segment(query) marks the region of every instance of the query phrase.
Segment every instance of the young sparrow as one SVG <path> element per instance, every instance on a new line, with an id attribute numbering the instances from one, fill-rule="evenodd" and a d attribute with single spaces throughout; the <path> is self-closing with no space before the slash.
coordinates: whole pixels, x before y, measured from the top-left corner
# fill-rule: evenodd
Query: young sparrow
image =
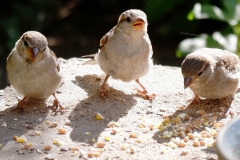
<path id="1" fill-rule="evenodd" d="M 224 50 L 216 49 L 204 48 L 195 51 L 195 52 L 189 54 L 182 63 L 181 69 L 184 80 L 184 88 L 189 87 L 194 93 L 196 95 L 194 99 L 196 100 L 199 96 L 208 99 L 219 99 L 224 98 L 230 96 L 234 97 L 235 94 L 238 88 L 239 76 L 239 57 L 231 52 Z"/>
<path id="2" fill-rule="evenodd" d="M 146 14 L 140 10 L 133 9 L 123 12 L 120 16 L 117 25 L 114 27 L 106 34 L 103 37 L 100 41 L 100 48 L 98 54 L 96 54 L 95 58 L 101 69 L 106 73 L 106 77 L 98 92 L 101 98 L 107 97 L 107 87 L 106 89 L 108 79 L 110 76 L 115 79 L 119 79 L 125 82 L 128 82 L 134 80 L 138 83 L 143 90 L 142 91 L 138 90 L 138 94 L 143 95 L 145 99 L 151 99 L 156 95 L 152 94 L 149 94 L 144 86 L 140 83 L 139 78 L 142 77 L 148 73 L 153 64 L 151 57 L 152 57 L 153 53 L 151 43 L 147 32 L 147 28 L 148 24 Z"/>
<path id="3" fill-rule="evenodd" d="M 23 108 L 26 104 L 29 98 L 38 99 L 46 99 L 51 95 L 55 96 L 54 105 L 58 109 L 63 109 L 56 97 L 55 93 L 62 81 L 62 75 L 58 72 L 60 71 L 60 67 L 58 63 L 57 58 L 53 51 L 48 47 L 48 43 L 46 37 L 40 33 L 35 31 L 29 31 L 24 33 L 16 43 L 15 46 L 12 50 L 7 59 L 7 63 L 6 67 L 9 81 L 12 85 L 18 92 L 24 96 L 22 100 L 18 102 L 17 108 L 23 111 Z"/>

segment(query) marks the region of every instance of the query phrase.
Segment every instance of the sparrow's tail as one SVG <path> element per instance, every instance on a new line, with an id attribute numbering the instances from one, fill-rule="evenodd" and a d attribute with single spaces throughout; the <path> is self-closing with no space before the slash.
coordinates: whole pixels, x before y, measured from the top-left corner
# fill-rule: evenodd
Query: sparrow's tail
<path id="1" fill-rule="evenodd" d="M 90 60 L 85 61 L 87 62 L 82 63 L 82 65 L 93 65 L 97 64 L 97 62 L 95 58 L 96 54 L 92 54 L 90 55 L 85 55 L 80 57 L 83 58 L 90 58 Z"/>

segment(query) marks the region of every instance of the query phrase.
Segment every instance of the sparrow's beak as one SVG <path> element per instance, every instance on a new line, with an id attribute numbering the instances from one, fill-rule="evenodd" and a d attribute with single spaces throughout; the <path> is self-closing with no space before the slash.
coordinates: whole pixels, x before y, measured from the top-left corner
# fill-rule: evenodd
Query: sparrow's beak
<path id="1" fill-rule="evenodd" d="M 34 58 L 36 58 L 39 52 L 39 49 L 36 47 L 35 46 L 32 50 L 32 55 L 33 53 Z"/>
<path id="2" fill-rule="evenodd" d="M 27 51 L 27 52 L 33 63 L 35 60 L 35 59 L 39 53 L 39 49 L 36 47 L 32 48 L 28 48 Z"/>
<path id="3" fill-rule="evenodd" d="M 137 19 L 132 25 L 133 28 L 137 30 L 144 29 L 145 25 L 145 24 L 144 20 L 140 19 Z"/>
<path id="4" fill-rule="evenodd" d="M 193 81 L 192 78 L 186 77 L 184 79 L 184 89 L 185 89 L 191 85 Z"/>

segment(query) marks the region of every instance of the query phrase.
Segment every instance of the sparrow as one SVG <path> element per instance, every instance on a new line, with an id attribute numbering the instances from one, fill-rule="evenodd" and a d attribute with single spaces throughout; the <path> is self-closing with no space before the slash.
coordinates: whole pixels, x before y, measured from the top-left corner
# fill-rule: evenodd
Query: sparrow
<path id="1" fill-rule="evenodd" d="M 6 64 L 6 68 L 8 76 L 9 81 L 15 90 L 25 97 L 17 103 L 17 108 L 22 111 L 25 105 L 26 105 L 29 98 L 36 99 L 45 99 L 52 95 L 53 95 L 55 99 L 53 103 L 57 110 L 65 109 L 60 105 L 60 103 L 56 97 L 55 93 L 62 81 L 62 76 L 60 73 L 60 67 L 56 56 L 52 50 L 48 47 L 48 43 L 46 37 L 40 33 L 36 31 L 29 31 L 24 33 L 16 43 L 14 47 L 7 58 Z"/>
<path id="2" fill-rule="evenodd" d="M 238 88 L 239 78 L 239 57 L 233 53 L 226 50 L 217 49 L 211 48 L 203 48 L 197 50 L 194 52 L 187 55 L 181 66 L 181 70 L 184 80 L 184 88 L 190 88 L 195 95 L 194 101 L 200 98 L 198 97 L 202 97 L 208 99 L 221 99 L 230 96 L 234 98 L 234 96 Z"/>
<path id="3" fill-rule="evenodd" d="M 103 83 L 99 89 L 98 93 L 102 99 L 108 96 L 107 86 L 107 82 L 110 77 L 121 80 L 124 82 L 129 82 L 135 80 L 140 86 L 143 90 L 137 90 L 137 93 L 141 95 L 146 99 L 151 99 L 156 96 L 153 94 L 149 94 L 145 87 L 140 83 L 139 78 L 147 74 L 153 65 L 152 56 L 153 54 L 151 42 L 148 35 L 147 30 L 148 23 L 146 14 L 143 11 L 135 9 L 131 9 L 122 13 L 119 18 L 116 26 L 112 28 L 109 32 L 104 35 L 100 41 L 100 48 L 98 52 L 94 57 L 97 63 L 100 67 L 106 74 L 106 76 Z M 82 56 L 86 58 L 90 56 Z M 90 55 L 91 58 L 94 55 Z"/>

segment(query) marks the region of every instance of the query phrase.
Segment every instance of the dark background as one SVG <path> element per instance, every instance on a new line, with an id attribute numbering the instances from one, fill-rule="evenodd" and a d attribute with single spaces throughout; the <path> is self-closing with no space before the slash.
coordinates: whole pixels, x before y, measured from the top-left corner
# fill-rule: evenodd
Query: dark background
<path id="1" fill-rule="evenodd" d="M 211 33 L 226 27 L 225 23 L 208 19 L 204 20 L 199 20 L 189 21 L 186 16 L 192 9 L 196 2 L 213 4 L 221 7 L 221 3 L 217 0 L 130 0 L 21 0 L 11 0 L 7 1 L 0 0 L 0 88 L 4 88 L 8 84 L 5 67 L 7 57 L 16 42 L 24 32 L 31 30 L 35 30 L 40 32 L 48 38 L 50 48 L 55 52 L 58 57 L 68 58 L 75 57 L 80 57 L 83 55 L 96 53 L 98 49 L 100 40 L 104 34 L 117 24 L 118 17 L 123 12 L 129 9 L 142 9 L 147 15 L 149 24 L 148 31 L 152 43 L 154 54 L 153 58 L 155 64 L 178 66 L 180 65 L 184 57 L 178 58 L 174 55 L 180 42 L 187 38 L 192 38 L 202 33 Z"/>

